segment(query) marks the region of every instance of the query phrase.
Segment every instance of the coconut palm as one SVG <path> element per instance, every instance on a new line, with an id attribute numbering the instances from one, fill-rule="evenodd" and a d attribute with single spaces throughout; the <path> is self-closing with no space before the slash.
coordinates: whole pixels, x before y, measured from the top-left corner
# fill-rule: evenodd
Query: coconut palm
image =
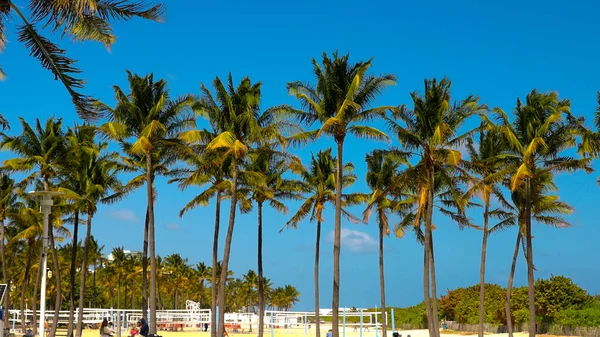
<path id="1" fill-rule="evenodd" d="M 217 76 L 212 85 L 217 93 L 214 97 L 206 87 L 202 85 L 202 96 L 195 106 L 195 110 L 210 121 L 213 131 L 219 135 L 211 139 L 212 133 L 205 130 L 196 130 L 187 132 L 182 138 L 189 142 L 195 142 L 200 143 L 208 140 L 207 151 L 211 152 L 215 150 L 222 154 L 222 158 L 231 158 L 232 163 L 231 174 L 231 194 L 229 218 L 222 263 L 223 263 L 218 290 L 218 308 L 225 308 L 225 290 L 232 237 L 235 223 L 236 210 L 238 199 L 238 178 L 240 173 L 242 161 L 247 156 L 249 146 L 270 143 L 276 140 L 283 141 L 280 132 L 284 123 L 276 118 L 275 114 L 268 110 L 260 112 L 261 83 L 252 84 L 249 78 L 244 78 L 237 87 L 234 86 L 232 77 L 230 73 L 227 83 L 227 88 Z M 224 332 L 224 310 L 219 310 L 217 335 L 222 336 Z"/>
<path id="2" fill-rule="evenodd" d="M 40 212 L 36 210 L 37 202 L 31 199 L 25 200 L 16 204 L 10 218 L 9 226 L 15 228 L 17 232 L 8 243 L 8 247 L 14 246 L 18 242 L 22 242 L 25 246 L 23 250 L 23 259 L 25 262 L 25 268 L 16 283 L 20 285 L 20 300 L 21 322 L 22 332 L 25 332 L 25 308 L 26 290 L 29 284 L 32 266 L 35 258 L 38 254 L 39 250 L 36 244 L 39 240 L 43 232 L 42 218 Z"/>
<path id="3" fill-rule="evenodd" d="M 92 220 L 96 212 L 98 204 L 117 200 L 108 195 L 120 189 L 121 185 L 116 175 L 121 170 L 117 160 L 117 153 L 105 153 L 108 144 L 104 142 L 96 143 L 95 139 L 96 127 L 87 125 L 82 125 L 70 130 L 67 135 L 70 156 L 66 160 L 66 167 L 61 170 L 61 181 L 59 191 L 65 193 L 66 199 L 70 200 L 73 206 L 74 212 L 73 223 L 78 224 L 80 219 L 80 214 L 87 214 L 86 229 L 81 265 L 77 328 L 76 335 L 81 336 L 83 313 L 86 272 L 88 268 L 88 255 L 90 247 Z M 77 225 L 75 225 L 73 235 L 73 250 L 71 260 L 71 284 L 75 284 L 75 258 L 77 249 Z M 75 299 L 75 288 L 71 287 L 71 297 Z M 72 331 L 72 326 L 69 326 L 69 336 Z M 73 310 L 70 306 L 70 316 Z"/>
<path id="4" fill-rule="evenodd" d="M 138 175 L 130 179 L 120 190 L 116 197 L 122 198 L 136 189 L 143 186 L 146 181 L 146 164 L 144 154 L 128 153 L 127 157 L 121 157 L 125 170 L 138 173 Z M 152 182 L 153 198 L 154 203 L 156 203 L 156 197 L 155 180 L 157 176 L 168 176 L 170 173 L 170 166 L 178 160 L 178 151 L 166 148 L 158 151 L 152 154 L 152 170 L 154 173 Z M 142 256 L 142 317 L 147 320 L 148 306 L 148 290 L 147 280 L 148 258 L 148 240 L 149 210 L 147 206 L 144 224 Z M 125 143 L 120 144 L 125 152 L 129 144 Z"/>
<path id="5" fill-rule="evenodd" d="M 222 199 L 231 189 L 231 182 L 229 179 L 232 161 L 230 157 L 222 160 L 219 151 L 206 151 L 206 145 L 219 135 L 215 132 L 204 129 L 206 141 L 204 141 L 200 144 L 190 144 L 187 149 L 182 149 L 182 155 L 188 166 L 188 168 L 177 170 L 174 174 L 180 177 L 170 180 L 170 182 L 178 182 L 179 188 L 183 190 L 191 186 L 202 186 L 208 184 L 209 186 L 184 206 L 179 215 L 182 217 L 186 212 L 199 206 L 204 206 L 208 205 L 211 198 L 215 197 L 215 222 L 213 239 L 212 262 L 212 274 L 211 283 L 216 286 L 217 282 L 218 247 L 220 226 L 221 204 Z M 217 287 L 213 286 L 211 290 L 211 337 L 216 336 L 216 323 Z M 189 136 L 188 131 L 179 136 L 185 139 Z"/>
<path id="6" fill-rule="evenodd" d="M 23 133 L 17 136 L 10 136 L 0 133 L 1 138 L 0 147 L 14 152 L 18 157 L 6 160 L 3 165 L 8 171 L 25 172 L 29 173 L 21 183 L 25 187 L 39 177 L 44 191 L 49 191 L 59 173 L 60 168 L 67 154 L 66 138 L 62 126 L 62 120 L 50 117 L 43 126 L 37 118 L 34 130 L 24 119 L 20 118 Z M 56 275 L 55 279 L 56 285 L 56 303 L 54 315 L 54 321 L 58 320 L 60 305 L 62 299 L 60 269 L 56 267 Z M 56 250 L 54 244 L 54 233 L 52 229 L 48 231 L 51 252 L 55 266 L 57 265 Z M 53 337 L 57 326 L 53 325 L 49 335 Z"/>
<path id="7" fill-rule="evenodd" d="M 477 98 L 470 96 L 459 102 L 452 105 L 450 92 L 451 82 L 445 78 L 440 81 L 425 79 L 425 93 L 412 92 L 411 96 L 414 104 L 414 110 L 409 110 L 405 105 L 393 110 L 392 118 L 388 118 L 388 124 L 392 132 L 396 134 L 398 139 L 406 151 L 413 152 L 419 159 L 417 165 L 407 168 L 402 174 L 402 180 L 413 182 L 416 190 L 416 199 L 417 209 L 414 219 L 415 226 L 424 221 L 424 293 L 430 336 L 439 336 L 439 326 L 437 306 L 437 295 L 432 232 L 433 212 L 436 198 L 446 199 L 444 205 L 453 200 L 458 200 L 462 194 L 459 188 L 462 181 L 460 180 L 464 173 L 460 166 L 462 158 L 456 147 L 465 142 L 471 132 L 459 133 L 466 120 L 482 109 Z M 466 219 L 441 208 L 442 213 L 449 215 L 461 225 L 468 225 Z"/>
<path id="8" fill-rule="evenodd" d="M 483 233 L 480 268 L 479 328 L 479 336 L 483 337 L 485 313 L 484 309 L 485 291 L 485 268 L 488 238 L 490 233 L 503 228 L 510 223 L 506 221 L 508 215 L 507 211 L 511 211 L 513 207 L 505 198 L 500 187 L 509 171 L 505 160 L 506 145 L 496 128 L 491 127 L 486 130 L 481 129 L 477 142 L 473 138 L 469 138 L 466 147 L 470 160 L 462 162 L 469 171 L 475 182 L 466 194 L 466 201 L 476 195 L 483 201 L 483 224 L 482 229 Z M 500 218 L 499 223 L 490 227 L 489 223 L 490 217 Z M 492 197 L 502 206 L 494 209 L 491 208 Z"/>
<path id="9" fill-rule="evenodd" d="M 384 244 L 383 240 L 384 236 L 388 236 L 390 231 L 389 224 L 389 212 L 398 208 L 396 204 L 394 193 L 398 190 L 396 188 L 395 178 L 399 173 L 399 169 L 402 164 L 406 162 L 405 157 L 395 152 L 376 150 L 366 155 L 367 171 L 366 178 L 367 184 L 371 190 L 368 200 L 367 206 L 363 214 L 363 222 L 368 223 L 371 213 L 376 212 L 376 219 L 379 229 L 379 262 L 380 282 L 381 312 L 386 312 L 385 292 L 384 261 Z M 386 337 L 387 333 L 386 320 L 382 318 L 382 336 Z M 404 233 L 404 230 L 398 230 L 397 233 Z"/>
<path id="10" fill-rule="evenodd" d="M 596 108 L 595 115 L 593 122 L 595 130 L 591 130 L 587 128 L 584 124 L 584 119 L 577 120 L 577 133 L 581 135 L 581 141 L 578 147 L 578 152 L 582 155 L 586 156 L 590 156 L 596 158 L 600 157 L 600 92 L 597 92 L 597 97 L 598 107 Z M 598 178 L 597 183 L 600 187 L 600 178 Z"/>
<path id="11" fill-rule="evenodd" d="M 565 228 L 572 226 L 563 216 L 573 213 L 573 208 L 565 202 L 559 200 L 559 196 L 551 194 L 558 190 L 552 175 L 547 172 L 537 178 L 536 188 L 532 193 L 532 216 L 535 221 L 539 223 L 559 228 Z M 507 288 L 505 307 L 507 322 L 507 331 L 509 336 L 513 336 L 512 317 L 510 303 L 515 270 L 519 252 L 525 230 L 525 194 L 523 189 L 519 189 L 511 193 L 512 206 L 503 212 L 493 211 L 489 213 L 490 218 L 497 218 L 501 221 L 489 229 L 489 235 L 498 230 L 501 230 L 510 226 L 514 226 L 518 228 L 517 232 L 516 243 L 513 255 Z"/>
<path id="12" fill-rule="evenodd" d="M 258 251 L 257 256 L 258 266 L 257 281 L 258 303 L 258 336 L 262 337 L 264 330 L 264 316 L 265 304 L 264 281 L 262 252 L 263 244 L 263 207 L 266 202 L 276 210 L 283 213 L 287 213 L 288 209 L 282 201 L 285 200 L 296 200 L 300 199 L 303 188 L 302 184 L 296 180 L 283 178 L 283 175 L 291 168 L 300 169 L 301 164 L 299 158 L 275 151 L 269 146 L 265 146 L 255 150 L 255 151 L 249 155 L 250 162 L 245 168 L 246 173 L 242 175 L 242 189 L 246 189 L 252 200 L 257 206 L 257 225 Z M 260 179 L 253 179 L 257 174 Z"/>
<path id="13" fill-rule="evenodd" d="M 7 39 L 5 27 L 14 21 L 8 19 L 16 14 L 21 23 L 16 27 L 19 42 L 23 43 L 30 51 L 30 55 L 39 60 L 42 67 L 52 72 L 55 78 L 61 81 L 70 95 L 78 113 L 82 117 L 91 117 L 95 115 L 91 97 L 82 94 L 79 90 L 83 88 L 85 81 L 74 76 L 81 71 L 75 66 L 76 60 L 67 57 L 64 50 L 47 38 L 39 34 L 36 24 L 41 24 L 43 29 L 49 27 L 52 32 L 56 32 L 75 41 L 94 41 L 102 43 L 108 48 L 114 43 L 115 37 L 110 22 L 127 21 L 135 17 L 158 21 L 164 10 L 164 6 L 159 4 L 150 6 L 144 1 L 135 1 L 89 0 L 73 2 L 69 1 L 59 2 L 30 0 L 28 11 L 22 11 L 20 6 L 10 1 L 3 1 L 0 5 L 0 52 L 4 49 Z M 4 78 L 5 74 L 0 67 L 0 81 Z M 0 125 L 3 125 L 2 118 L 0 118 Z"/>
<path id="14" fill-rule="evenodd" d="M 164 262 L 164 267 L 163 272 L 167 273 L 173 285 L 173 309 L 179 309 L 178 304 L 180 290 L 184 287 L 190 275 L 190 269 L 188 265 L 188 258 L 182 258 L 181 255 L 176 253 L 165 257 Z"/>
<path id="15" fill-rule="evenodd" d="M 100 130 L 113 139 L 117 140 L 125 150 L 127 154 L 134 158 L 144 157 L 147 195 L 148 237 L 151 270 L 150 275 L 150 294 L 149 298 L 150 320 L 149 333 L 156 333 L 156 278 L 157 268 L 155 252 L 154 197 L 155 192 L 153 186 L 155 175 L 153 159 L 162 151 L 166 152 L 177 143 L 178 133 L 187 128 L 193 127 L 195 123 L 195 118 L 185 111 L 193 104 L 193 98 L 190 94 L 171 99 L 164 80 L 155 81 L 152 74 L 144 76 L 135 75 L 127 71 L 130 90 L 128 95 L 118 86 L 114 87 L 117 103 L 114 109 L 105 104 L 99 103 L 97 108 L 107 115 L 110 121 L 101 126 Z"/>
<path id="16" fill-rule="evenodd" d="M 86 135 L 82 136 L 83 140 L 92 142 L 90 147 L 81 150 L 92 149 L 86 155 L 78 152 L 76 156 L 80 156 L 77 161 L 77 173 L 73 179 L 78 182 L 78 191 L 62 189 L 66 197 L 72 199 L 78 208 L 86 214 L 86 230 L 81 265 L 77 326 L 76 335 L 81 337 L 83 324 L 84 295 L 86 280 L 86 272 L 88 268 L 88 258 L 93 245 L 91 231 L 93 219 L 97 211 L 98 203 L 111 203 L 119 200 L 122 186 L 117 174 L 123 171 L 122 167 L 116 160 L 118 155 L 113 152 L 106 152 L 108 144 L 103 142 L 99 143 L 94 142 L 95 127 L 84 127 L 85 131 L 80 131 Z"/>
<path id="17" fill-rule="evenodd" d="M 592 172 L 589 158 L 577 159 L 564 155 L 564 151 L 576 146 L 577 127 L 581 124 L 570 114 L 570 101 L 559 98 L 557 93 L 540 93 L 534 90 L 526 98 L 525 105 L 518 99 L 515 111 L 515 120 L 511 123 L 507 115 L 501 109 L 496 109 L 500 123 L 499 129 L 508 143 L 513 159 L 514 169 L 510 179 L 510 188 L 512 192 L 523 188 L 524 208 L 524 235 L 526 250 L 528 277 L 529 315 L 529 333 L 531 337 L 535 336 L 536 323 L 534 289 L 534 270 L 532 240 L 533 194 L 538 187 L 534 185 L 540 181 L 540 176 L 551 175 L 547 180 L 552 181 L 554 173 L 566 171 L 571 172 L 581 169 Z"/>
<path id="18" fill-rule="evenodd" d="M 316 122 L 321 124 L 320 129 L 299 135 L 296 140 L 305 141 L 323 135 L 329 135 L 333 137 L 337 147 L 337 181 L 342 181 L 343 168 L 343 150 L 345 138 L 349 134 L 362 138 L 377 139 L 387 139 L 385 133 L 371 126 L 360 124 L 383 115 L 388 108 L 382 107 L 370 108 L 374 100 L 386 87 L 395 83 L 395 77 L 389 74 L 381 76 L 367 75 L 372 59 L 366 62 L 359 62 L 352 65 L 349 61 L 349 55 L 338 57 L 338 53 L 334 52 L 332 60 L 323 53 L 322 67 L 314 58 L 312 61 L 317 82 L 315 86 L 299 81 L 287 84 L 289 93 L 296 96 L 303 106 L 304 111 L 291 110 L 300 122 L 309 126 Z M 333 337 L 339 337 L 338 319 L 339 315 L 339 288 L 340 284 L 339 267 L 342 208 L 342 184 L 337 184 L 334 229 L 333 275 L 332 310 L 332 327 Z"/>
<path id="19" fill-rule="evenodd" d="M 87 153 L 95 151 L 92 147 L 95 128 L 91 128 L 91 137 L 84 132 L 84 129 L 75 127 L 75 130 L 69 129 L 66 135 L 68 146 L 67 150 L 72 155 L 65 157 L 64 167 L 69 168 L 62 170 L 61 175 L 68 177 L 61 184 L 74 194 L 80 192 L 80 185 L 83 179 L 79 179 L 80 175 L 80 170 L 76 169 L 79 165 L 85 163 L 87 158 Z M 73 330 L 75 299 L 76 258 L 78 247 L 78 235 L 80 212 L 82 209 L 73 203 L 72 208 L 73 216 L 72 221 L 74 225 L 71 249 L 71 261 L 69 273 L 70 277 L 69 298 L 69 319 L 67 336 L 72 336 Z"/>
<path id="20" fill-rule="evenodd" d="M 300 173 L 306 192 L 308 196 L 298 210 L 286 224 L 282 230 L 286 228 L 297 228 L 299 224 L 309 216 L 310 221 L 316 221 L 316 226 L 315 263 L 314 270 L 315 294 L 315 316 L 316 336 L 320 337 L 319 298 L 319 268 L 320 248 L 321 226 L 324 221 L 323 212 L 327 204 L 335 204 L 336 176 L 336 158 L 331 155 L 331 148 L 320 151 L 316 155 L 311 155 L 311 160 L 309 168 Z M 354 166 L 350 163 L 344 164 L 342 183 L 345 187 L 351 186 L 356 180 L 356 175 L 352 173 Z M 362 194 L 342 194 L 344 205 L 348 206 L 355 205 L 363 201 Z M 342 208 L 343 215 L 352 222 L 358 223 L 359 220 Z"/>

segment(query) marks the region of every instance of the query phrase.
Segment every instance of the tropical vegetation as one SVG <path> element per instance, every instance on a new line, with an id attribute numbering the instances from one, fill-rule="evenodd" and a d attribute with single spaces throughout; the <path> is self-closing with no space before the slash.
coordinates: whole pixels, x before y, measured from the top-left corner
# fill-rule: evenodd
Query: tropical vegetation
<path id="1" fill-rule="evenodd" d="M 369 73 L 374 59 L 352 62 L 349 55 L 323 53 L 321 60 L 312 59 L 314 82 L 291 81 L 287 85 L 288 93 L 296 98 L 298 105 L 262 106 L 261 83 L 244 76 L 238 83 L 230 73 L 225 80 L 215 77 L 211 89 L 201 83 L 200 93 L 171 96 L 166 80 L 127 72 L 128 89 L 114 86 L 115 104 L 103 103 L 79 92 L 84 82 L 72 76 L 79 71 L 59 47 L 37 33 L 36 23 L 77 41 L 94 40 L 109 46 L 115 40 L 109 22 L 141 17 L 157 21 L 165 8 L 161 5 L 148 6 L 143 2 L 91 0 L 74 2 L 31 1 L 27 14 L 10 1 L 0 1 L 0 52 L 4 46 L 6 17 L 13 12 L 23 23 L 16 29 L 20 40 L 66 87 L 83 122 L 65 128 L 61 118 L 30 121 L 20 118 L 21 131 L 10 133 L 8 120 L 0 114 L 0 147 L 9 158 L 0 167 L 0 258 L 3 283 L 10 284 L 4 307 L 24 309 L 28 300 L 35 309 L 42 272 L 39 261 L 43 229 L 38 201 L 26 195 L 28 189 L 64 192 L 64 198 L 57 200 L 49 223 L 52 281 L 47 290 L 56 321 L 60 308 L 68 308 L 73 319 L 76 307 L 131 306 L 149 310 L 150 333 L 156 332 L 156 309 L 184 307 L 183 298 L 199 298 L 203 307 L 212 309 L 211 337 L 223 336 L 226 310 L 259 313 L 258 337 L 263 337 L 263 313 L 267 307 L 289 311 L 301 296 L 293 286 L 274 287 L 263 271 L 262 242 L 264 230 L 275 230 L 263 223 L 262 212 L 266 205 L 286 215 L 290 199 L 302 201 L 287 219 L 286 228 L 296 228 L 307 219 L 316 224 L 314 279 L 317 331 L 319 337 L 319 271 L 321 232 L 327 206 L 333 208 L 333 274 L 332 309 L 333 337 L 338 337 L 342 217 L 354 223 L 375 221 L 379 235 L 378 261 L 382 310 L 387 311 L 383 238 L 393 231 L 399 237 L 412 230 L 423 249 L 423 304 L 407 310 L 421 312 L 410 320 L 426 324 L 431 337 L 440 337 L 440 318 L 477 325 L 481 337 L 486 323 L 506 324 L 510 335 L 515 324 L 527 323 L 530 336 L 534 336 L 539 322 L 570 325 L 598 310 L 598 303 L 563 277 L 535 280 L 533 223 L 563 228 L 571 226 L 565 217 L 574 211 L 567 201 L 558 200 L 557 174 L 592 170 L 592 162 L 600 153 L 600 109 L 596 112 L 595 131 L 586 127 L 584 119 L 570 111 L 571 102 L 555 93 L 533 90 L 508 113 L 485 104 L 472 94 L 455 100 L 450 79 L 425 79 L 422 91 L 412 91 L 410 104 L 376 105 L 378 97 L 397 80 L 393 74 L 376 75 Z M 210 266 L 200 262 L 194 266 L 177 253 L 161 258 L 157 253 L 154 205 L 160 201 L 156 181 L 165 177 L 183 189 L 197 189 L 194 199 L 183 202 L 180 217 L 194 208 L 215 205 L 213 254 Z M 438 301 L 434 235 L 439 216 L 447 216 L 460 227 L 482 230 L 479 286 L 451 291 Z M 108 261 L 92 235 L 92 221 L 101 203 L 116 203 L 144 185 L 146 198 L 141 254 L 127 252 L 122 248 L 114 248 Z M 237 214 L 257 209 L 257 273 L 252 270 L 235 279 L 229 267 Z M 514 227 L 516 242 L 507 289 L 485 283 L 487 245 L 494 232 Z M 360 179 L 343 157 L 347 136 L 388 143 L 375 143 L 365 158 L 367 190 L 350 194 L 343 190 Z M 521 245 L 527 262 L 527 288 L 511 288 Z M 221 202 L 230 201 L 223 252 L 219 257 Z M 326 145 L 304 163 L 293 151 L 316 141 Z M 362 218 L 351 214 L 350 206 L 362 206 Z M 82 326 L 69 326 L 69 335 L 80 335 Z M 555 295 L 557 287 L 572 294 L 566 298 Z M 79 226 L 86 226 L 84 241 L 80 242 Z"/>

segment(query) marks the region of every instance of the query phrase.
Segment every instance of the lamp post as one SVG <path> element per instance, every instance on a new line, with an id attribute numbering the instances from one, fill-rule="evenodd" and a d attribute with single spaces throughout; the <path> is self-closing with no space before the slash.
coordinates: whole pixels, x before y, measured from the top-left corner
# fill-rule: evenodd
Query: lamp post
<path id="1" fill-rule="evenodd" d="M 41 283 L 40 306 L 39 334 L 40 337 L 45 337 L 45 315 L 46 299 L 47 257 L 48 239 L 49 221 L 49 217 L 53 203 L 52 197 L 62 196 L 64 193 L 53 191 L 31 191 L 28 195 L 35 196 L 40 196 L 41 211 L 43 215 L 43 235 L 42 262 L 41 270 L 43 271 L 42 276 Z"/>

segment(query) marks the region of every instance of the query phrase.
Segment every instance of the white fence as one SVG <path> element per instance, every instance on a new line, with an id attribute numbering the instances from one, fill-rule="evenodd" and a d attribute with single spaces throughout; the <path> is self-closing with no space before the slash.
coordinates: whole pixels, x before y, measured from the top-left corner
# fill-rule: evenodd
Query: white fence
<path id="1" fill-rule="evenodd" d="M 159 330 L 166 330 L 170 329 L 177 330 L 186 328 L 199 329 L 204 329 L 206 324 L 210 324 L 211 309 L 196 309 L 194 310 L 157 310 L 156 324 Z M 87 327 L 97 328 L 99 323 L 105 318 L 116 325 L 120 321 L 120 328 L 125 332 L 142 318 L 142 311 L 138 309 L 99 309 L 85 308 L 83 312 L 83 324 Z M 315 312 L 265 311 L 264 323 L 266 328 L 271 330 L 278 329 L 304 329 L 306 334 L 315 322 Z M 377 328 L 381 326 L 381 312 L 360 312 L 340 311 L 340 325 L 354 327 L 360 325 L 366 328 Z M 234 331 L 249 331 L 258 327 L 258 316 L 254 313 L 225 313 L 225 320 L 226 329 Z M 14 331 L 21 326 L 22 319 L 20 310 L 9 310 L 9 317 L 10 328 Z M 39 323 L 39 311 L 34 312 L 28 309 L 24 311 L 24 318 L 25 326 L 33 327 L 33 314 Z M 69 320 L 69 311 L 60 311 L 57 325 L 66 325 Z M 53 324 L 54 311 L 47 310 L 45 316 L 46 321 Z M 330 314 L 319 314 L 323 324 L 330 324 Z M 74 323 L 77 323 L 78 311 L 76 308 L 75 312 Z M 346 320 L 353 320 L 347 324 Z M 387 322 L 387 314 L 385 318 Z"/>

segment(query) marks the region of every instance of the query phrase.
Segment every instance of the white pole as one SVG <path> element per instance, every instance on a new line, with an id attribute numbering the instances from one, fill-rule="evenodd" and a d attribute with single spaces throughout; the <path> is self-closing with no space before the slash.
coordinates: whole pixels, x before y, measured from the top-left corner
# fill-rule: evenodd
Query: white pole
<path id="1" fill-rule="evenodd" d="M 42 264 L 41 268 L 42 274 L 41 285 L 40 314 L 39 325 L 38 329 L 40 337 L 45 337 L 45 320 L 46 298 L 46 290 L 47 268 L 47 260 L 48 238 L 49 217 L 51 206 L 54 205 L 50 195 L 43 195 L 41 201 L 42 210 L 43 218 L 43 236 L 42 259 Z"/>
<path id="2" fill-rule="evenodd" d="M 41 213 L 43 214 L 43 236 L 42 259 L 42 263 L 41 267 L 42 275 L 40 294 L 40 305 L 39 334 L 40 337 L 45 337 L 45 319 L 46 297 L 47 262 L 48 235 L 49 227 L 49 215 L 51 212 L 51 208 L 53 204 L 52 196 L 62 196 L 64 193 L 53 191 L 33 191 L 28 194 L 34 196 L 40 196 Z"/>

